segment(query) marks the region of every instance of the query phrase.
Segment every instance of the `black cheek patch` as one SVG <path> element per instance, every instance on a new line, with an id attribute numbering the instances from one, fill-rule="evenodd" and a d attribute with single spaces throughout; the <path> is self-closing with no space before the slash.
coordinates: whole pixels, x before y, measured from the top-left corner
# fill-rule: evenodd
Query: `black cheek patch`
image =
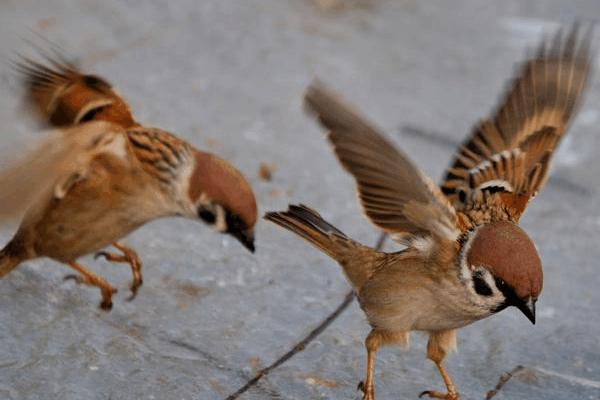
<path id="1" fill-rule="evenodd" d="M 492 290 L 483 278 L 480 272 L 474 272 L 472 275 L 474 286 L 476 293 L 482 296 L 492 296 L 493 294 Z"/>
<path id="2" fill-rule="evenodd" d="M 208 224 L 213 225 L 216 221 L 216 217 L 214 213 L 210 211 L 206 210 L 201 210 L 197 213 L 201 219 Z"/>

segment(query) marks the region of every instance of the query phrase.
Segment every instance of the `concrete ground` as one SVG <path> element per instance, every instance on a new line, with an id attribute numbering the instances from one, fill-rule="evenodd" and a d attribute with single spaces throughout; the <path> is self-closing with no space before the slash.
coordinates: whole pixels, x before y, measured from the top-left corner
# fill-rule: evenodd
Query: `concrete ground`
<path id="1" fill-rule="evenodd" d="M 261 213 L 298 201 L 311 205 L 352 237 L 369 244 L 375 243 L 378 232 L 359 214 L 352 181 L 332 156 L 319 127 L 302 112 L 302 91 L 315 76 L 330 84 L 379 124 L 431 176 L 439 179 L 455 148 L 477 120 L 488 115 L 524 52 L 561 23 L 599 17 L 600 3 L 596 0 L 485 1 L 477 0 L 219 0 L 158 2 L 127 1 L 5 0 L 0 5 L 0 60 L 7 61 L 17 52 L 31 53 L 30 41 L 44 45 L 44 36 L 80 60 L 81 65 L 108 78 L 122 91 L 140 121 L 172 131 L 196 145 L 230 159 L 246 173 L 257 192 Z M 143 257 L 145 282 L 135 302 L 126 302 L 129 268 L 87 258 L 81 261 L 120 287 L 110 314 L 98 310 L 99 292 L 62 280 L 68 269 L 47 259 L 26 263 L 0 282 L 0 399 L 225 399 L 243 387 L 263 368 L 273 364 L 322 323 L 343 301 L 349 288 L 336 264 L 294 236 L 262 221 L 258 225 L 256 254 L 194 222 L 174 219 L 152 222 L 126 239 Z M 447 365 L 464 399 L 483 399 L 509 370 L 515 373 L 496 394 L 494 399 L 600 399 L 599 235 L 600 131 L 600 80 L 593 80 L 585 102 L 553 164 L 551 180 L 521 221 L 538 245 L 545 269 L 545 288 L 538 305 L 538 324 L 533 326 L 514 308 L 459 331 L 459 352 L 449 357 Z M 355 301 L 300 351 L 269 370 L 269 374 L 234 399 L 359 399 L 356 386 L 365 368 L 364 338 L 369 329 Z M 425 389 L 443 389 L 434 365 L 425 358 L 425 338 L 415 333 L 409 353 L 390 347 L 380 352 L 375 368 L 378 399 L 414 399 Z M 0 151 L 5 155 L 16 138 L 35 138 L 34 125 L 20 109 L 18 83 L 5 62 L 0 67 Z M 272 163 L 276 169 L 270 183 L 258 178 L 259 163 Z M 14 225 L 2 229 L 1 242 L 9 240 Z"/>

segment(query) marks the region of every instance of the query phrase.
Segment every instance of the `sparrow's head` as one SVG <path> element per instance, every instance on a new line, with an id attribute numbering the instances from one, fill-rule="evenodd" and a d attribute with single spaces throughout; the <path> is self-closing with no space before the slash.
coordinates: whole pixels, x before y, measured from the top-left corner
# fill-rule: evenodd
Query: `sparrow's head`
<path id="1" fill-rule="evenodd" d="M 475 231 L 471 232 L 463 248 L 462 257 L 462 277 L 480 306 L 488 308 L 490 312 L 495 313 L 509 306 L 516 306 L 533 323 L 535 323 L 535 304 L 542 289 L 543 274 L 540 258 L 532 241 L 524 231 L 516 224 L 504 221 L 498 221 L 478 227 Z"/>
<path id="2" fill-rule="evenodd" d="M 210 153 L 195 151 L 195 166 L 190 179 L 189 195 L 194 205 L 197 216 L 208 225 L 219 232 L 232 235 L 244 245 L 249 251 L 254 252 L 254 226 L 257 220 L 257 208 L 255 196 L 248 182 L 240 172 L 228 162 Z"/>

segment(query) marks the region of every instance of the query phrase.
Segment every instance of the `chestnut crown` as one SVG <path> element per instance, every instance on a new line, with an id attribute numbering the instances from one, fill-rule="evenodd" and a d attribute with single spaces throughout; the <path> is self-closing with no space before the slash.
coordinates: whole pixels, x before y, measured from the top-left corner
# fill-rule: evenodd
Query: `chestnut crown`
<path id="1" fill-rule="evenodd" d="M 241 172 L 226 161 L 213 154 L 195 150 L 195 167 L 191 177 L 189 188 L 189 197 L 196 203 L 198 216 L 205 222 L 221 232 L 230 234 L 240 241 L 250 251 L 254 252 L 254 235 L 253 231 L 257 220 L 257 204 L 252 188 Z"/>
<path id="2" fill-rule="evenodd" d="M 490 298 L 491 302 L 499 301 L 493 305 L 492 312 L 497 312 L 509 306 L 516 306 L 533 323 L 535 323 L 535 303 L 542 289 L 543 275 L 540 257 L 532 241 L 524 231 L 516 224 L 505 221 L 498 221 L 479 227 L 473 234 L 468 243 L 468 248 L 466 254 L 466 260 L 472 271 L 471 277 L 474 290 L 482 298 Z M 497 289 L 495 297 L 493 288 Z M 486 281 L 485 275 L 489 276 Z"/>
<path id="3" fill-rule="evenodd" d="M 542 289 L 543 275 L 540 257 L 532 241 L 526 233 L 516 224 L 504 221 L 498 221 L 483 226 L 478 229 L 471 243 L 467 256 L 467 260 L 470 265 L 486 267 L 494 277 L 501 280 L 511 287 L 520 299 L 537 299 Z"/>

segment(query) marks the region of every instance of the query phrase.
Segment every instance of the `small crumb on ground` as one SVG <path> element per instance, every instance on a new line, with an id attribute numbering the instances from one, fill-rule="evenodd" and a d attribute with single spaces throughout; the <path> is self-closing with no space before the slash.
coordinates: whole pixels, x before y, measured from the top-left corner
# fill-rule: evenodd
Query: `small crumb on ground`
<path id="1" fill-rule="evenodd" d="M 334 380 L 320 377 L 314 374 L 304 375 L 304 379 L 307 384 L 311 386 L 322 386 L 330 388 L 335 388 L 339 386 L 339 383 Z"/>
<path id="2" fill-rule="evenodd" d="M 271 181 L 273 177 L 273 173 L 277 170 L 275 163 L 269 163 L 261 162 L 259 166 L 259 171 L 258 173 L 260 178 L 264 181 Z"/>

